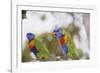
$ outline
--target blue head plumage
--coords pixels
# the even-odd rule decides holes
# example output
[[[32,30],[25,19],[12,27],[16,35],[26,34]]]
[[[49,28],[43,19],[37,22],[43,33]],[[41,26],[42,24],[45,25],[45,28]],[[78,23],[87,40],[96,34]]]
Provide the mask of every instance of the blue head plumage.
[[[61,31],[61,28],[56,27],[54,30],[54,32],[58,32]]]
[[[63,34],[62,35],[61,28],[57,28],[53,31],[56,33],[57,38],[61,38]]]
[[[29,41],[33,40],[35,37],[36,36],[32,33],[27,33],[26,37],[27,37]]]

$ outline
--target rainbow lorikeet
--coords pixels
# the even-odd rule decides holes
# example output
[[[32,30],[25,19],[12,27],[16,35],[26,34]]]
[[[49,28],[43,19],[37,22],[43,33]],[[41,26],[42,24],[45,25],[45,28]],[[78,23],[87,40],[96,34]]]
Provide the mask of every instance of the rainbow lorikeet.
[[[56,28],[53,32],[56,36],[60,45],[61,45],[61,49],[63,53],[64,57],[64,59],[66,59],[68,51],[68,48],[66,42],[67,42],[66,37],[62,32],[60,28]]]
[[[29,42],[28,41],[28,46],[31,52],[37,57],[37,53],[39,52],[35,45],[34,38],[35,40],[35,35],[32,33],[27,33],[27,35],[26,36]]]

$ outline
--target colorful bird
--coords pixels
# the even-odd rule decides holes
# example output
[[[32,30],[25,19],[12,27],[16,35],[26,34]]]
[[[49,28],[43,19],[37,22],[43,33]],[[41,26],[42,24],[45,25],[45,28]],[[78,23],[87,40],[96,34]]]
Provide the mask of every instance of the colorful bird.
[[[56,28],[53,32],[53,34],[55,34],[59,43],[61,47],[62,53],[63,51],[64,59],[68,58],[67,57],[68,49],[67,45],[66,41],[67,43],[67,35],[65,36],[62,32],[60,28]]]
[[[51,55],[47,47],[46,48],[46,44],[44,42],[40,41],[41,39],[42,38],[37,37],[35,41],[36,41],[35,44],[39,51],[38,55],[38,59],[41,61],[46,61],[50,60],[51,56]]]
[[[29,41],[28,44],[28,46],[31,52],[37,57],[37,53],[39,52],[35,45],[34,38],[35,40],[35,35],[32,33],[27,33],[27,35],[26,36]]]

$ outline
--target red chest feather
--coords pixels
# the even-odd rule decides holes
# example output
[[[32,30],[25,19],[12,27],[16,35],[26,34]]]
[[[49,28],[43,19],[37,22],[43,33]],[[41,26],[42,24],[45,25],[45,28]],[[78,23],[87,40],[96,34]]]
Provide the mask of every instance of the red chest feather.
[[[62,36],[59,41],[60,41],[61,46],[62,45],[65,44],[65,40],[64,36]]]

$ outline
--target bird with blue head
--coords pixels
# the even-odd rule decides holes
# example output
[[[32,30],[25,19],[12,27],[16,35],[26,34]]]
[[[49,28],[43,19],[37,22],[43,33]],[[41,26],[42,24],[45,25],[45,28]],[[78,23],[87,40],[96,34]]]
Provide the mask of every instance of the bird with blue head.
[[[62,32],[61,28],[55,28],[53,32],[54,35],[56,36],[59,43],[61,47],[62,52],[65,60],[66,59],[67,59],[68,48],[66,42],[67,42],[65,38],[68,36],[66,34],[65,36]]]
[[[28,32],[26,36],[28,40],[28,47],[33,54],[37,57],[37,53],[40,51],[36,48],[35,43],[35,35],[34,34],[29,32],[29,34]]]

